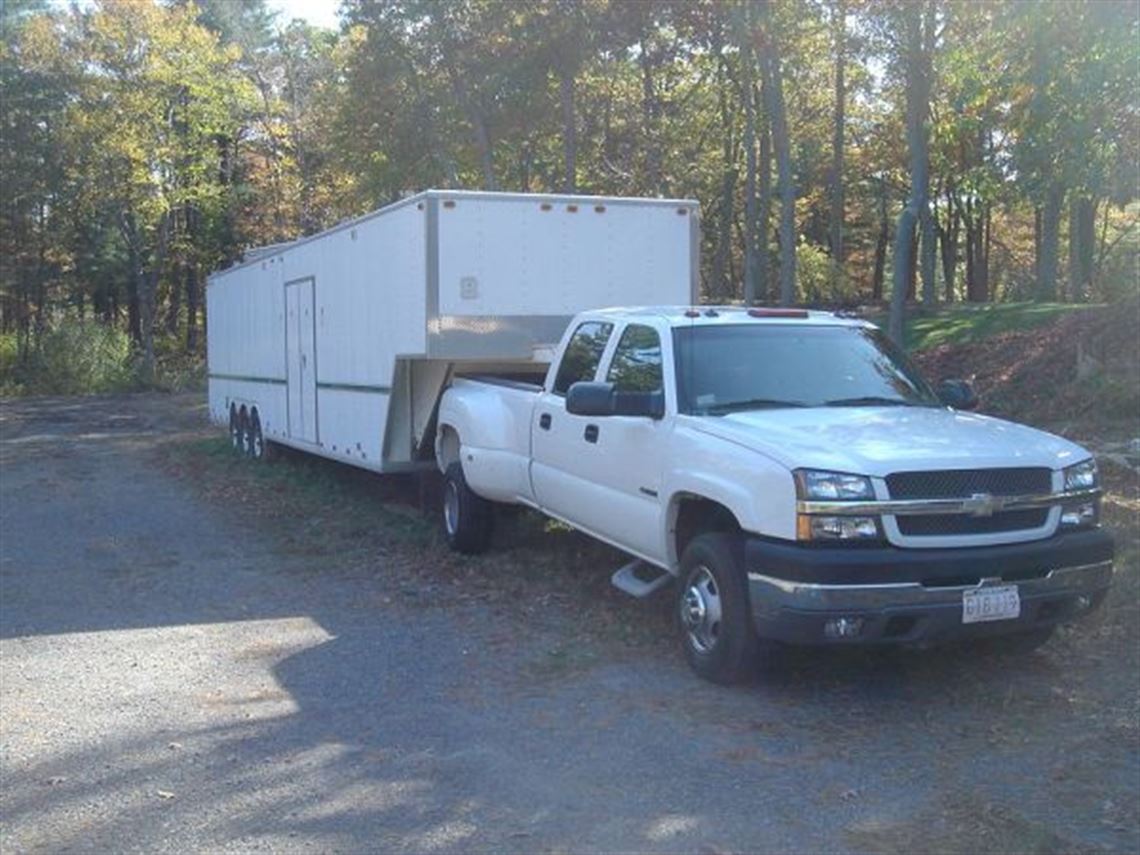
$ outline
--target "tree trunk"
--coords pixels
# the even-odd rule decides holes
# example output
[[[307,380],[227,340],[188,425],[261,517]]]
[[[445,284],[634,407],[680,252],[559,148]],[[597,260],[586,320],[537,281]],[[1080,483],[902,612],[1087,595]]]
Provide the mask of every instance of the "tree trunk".
[[[844,260],[843,231],[845,209],[843,179],[846,87],[845,76],[846,50],[846,0],[837,0],[833,13],[834,48],[836,57],[835,65],[834,124],[831,177],[830,241],[833,266],[833,285],[838,285],[843,273]]]
[[[911,208],[905,206],[899,217],[896,229],[894,256],[895,261],[892,292],[890,304],[888,332],[891,339],[901,347],[904,343],[904,314],[907,285],[907,271],[913,269],[913,239],[917,218]]]
[[[186,265],[185,273],[186,323],[186,352],[192,354],[197,352],[199,339],[198,330],[199,296],[199,288],[197,263],[192,260]]]
[[[889,241],[889,225],[887,189],[885,181],[879,181],[879,230],[876,242],[874,258],[874,269],[872,283],[872,299],[877,302],[883,300],[883,292],[886,254]]]
[[[763,56],[761,64],[767,111],[771,123],[773,142],[775,148],[781,204],[780,237],[780,305],[791,305],[795,299],[796,264],[795,193],[793,181],[789,134],[782,87],[782,75],[778,43],[774,36],[769,0],[762,0],[761,7],[763,26]]]
[[[757,238],[756,255],[756,274],[758,298],[763,301],[770,301],[772,296],[771,277],[771,259],[769,251],[769,241],[772,199],[772,159],[770,127],[765,114],[761,128],[760,143],[758,204],[756,234]]]
[[[661,149],[658,123],[660,112],[660,104],[656,89],[655,74],[656,60],[649,48],[646,37],[640,41],[639,61],[642,73],[642,104],[644,132],[646,141],[646,179],[649,193],[660,195],[663,189],[662,182],[663,155]]]
[[[947,190],[947,208],[945,216],[945,223],[940,227],[941,251],[945,298],[946,302],[952,302],[955,298],[955,287],[957,256],[961,220],[957,208],[954,202],[954,192],[952,187]]]
[[[576,174],[577,142],[575,99],[575,73],[573,69],[563,69],[559,78],[559,85],[563,127],[564,176],[563,192],[573,194],[577,191]]]
[[[746,156],[744,246],[744,302],[746,306],[755,305],[757,296],[757,268],[756,259],[757,225],[756,176],[757,168],[756,145],[756,125],[753,76],[753,52],[752,47],[753,27],[752,4],[747,4],[742,8],[743,24],[741,32],[742,98],[745,110],[745,128],[744,143]]]
[[[137,228],[133,213],[129,213],[124,216],[123,226],[128,258],[127,296],[128,300],[128,330],[133,341],[137,344],[142,344],[141,320],[140,315],[140,289],[141,265],[139,254]]]
[[[1042,211],[1040,251],[1038,262],[1038,275],[1037,300],[1048,301],[1057,299],[1057,283],[1060,218],[1064,195],[1063,189],[1058,182],[1050,185]]]
[[[141,287],[139,296],[140,325],[142,350],[141,371],[141,379],[144,384],[152,384],[155,377],[155,360],[154,333],[156,306],[157,285],[165,262],[171,227],[170,213],[162,215],[156,230],[156,239],[149,269],[139,277]]]
[[[1069,276],[1069,297],[1074,302],[1080,302],[1086,299],[1090,293],[1094,271],[1095,247],[1096,242],[1095,225],[1096,201],[1087,196],[1074,196],[1070,201],[1069,233],[1070,237]]]

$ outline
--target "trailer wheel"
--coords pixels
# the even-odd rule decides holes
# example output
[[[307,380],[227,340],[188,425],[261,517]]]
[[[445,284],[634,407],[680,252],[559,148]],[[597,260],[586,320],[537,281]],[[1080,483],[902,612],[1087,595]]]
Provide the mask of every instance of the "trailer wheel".
[[[489,545],[493,527],[494,514],[491,502],[475,494],[466,483],[461,463],[457,461],[449,465],[445,473],[442,508],[443,527],[448,544],[453,550],[466,554],[476,554],[484,552]]]
[[[229,420],[229,432],[232,449],[240,453],[244,453],[244,432],[242,428],[240,416],[235,406],[231,406]]]
[[[740,682],[759,664],[760,643],[751,619],[746,577],[741,563],[739,538],[727,533],[707,533],[694,538],[685,549],[681,562],[678,614],[686,659],[699,676],[716,683],[729,684]]]
[[[264,439],[259,416],[256,410],[251,415],[247,431],[247,453],[253,460],[263,462],[272,462],[276,456],[276,448],[274,444]]]

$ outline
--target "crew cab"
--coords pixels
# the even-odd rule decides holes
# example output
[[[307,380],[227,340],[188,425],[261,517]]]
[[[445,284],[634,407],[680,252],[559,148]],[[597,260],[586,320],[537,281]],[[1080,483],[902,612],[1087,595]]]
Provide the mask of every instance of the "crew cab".
[[[614,584],[636,595],[645,595],[675,580],[683,649],[695,672],[716,682],[736,682],[781,644],[923,643],[1002,634],[1013,647],[1029,648],[1046,641],[1058,623],[1093,610],[1103,601],[1113,575],[1114,542],[1099,526],[1100,488],[1091,453],[1061,437],[970,411],[977,402],[967,384],[950,380],[934,388],[877,327],[862,320],[814,311],[685,306],[612,309],[582,313],[568,326],[541,386],[505,378],[454,377],[439,402],[435,458],[445,477],[443,516],[448,542],[457,550],[476,553],[488,547],[495,502],[526,505],[628,553],[634,559],[615,573]]]

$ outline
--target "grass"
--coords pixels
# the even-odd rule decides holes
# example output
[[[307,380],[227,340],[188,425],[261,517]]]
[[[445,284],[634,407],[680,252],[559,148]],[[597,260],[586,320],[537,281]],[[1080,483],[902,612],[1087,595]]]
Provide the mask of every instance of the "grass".
[[[1100,306],[1089,304],[1019,302],[1013,303],[957,304],[933,310],[920,309],[908,312],[905,330],[905,340],[908,350],[921,351],[942,345],[972,343],[1003,333],[1036,328],[1067,314],[1089,310]],[[885,328],[888,321],[886,313],[874,313],[867,318]]]
[[[942,345],[971,343],[999,334],[1039,327],[1066,314],[1083,311],[1096,307],[1086,304],[1075,304],[1020,302],[953,306],[928,313],[917,313],[909,318],[906,329],[906,343],[909,350],[923,350]]]

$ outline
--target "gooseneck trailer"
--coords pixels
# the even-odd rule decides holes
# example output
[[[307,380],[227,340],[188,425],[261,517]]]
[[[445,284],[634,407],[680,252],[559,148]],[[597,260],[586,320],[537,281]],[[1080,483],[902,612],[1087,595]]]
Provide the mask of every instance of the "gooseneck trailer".
[[[427,191],[311,237],[249,253],[244,262],[210,277],[207,290],[209,412],[213,421],[228,425],[234,442],[259,457],[277,443],[379,472],[404,471],[434,465],[434,416],[442,390],[455,375],[495,376],[505,381],[541,377],[569,321],[584,306],[697,302],[699,210],[695,201],[444,191]]]

